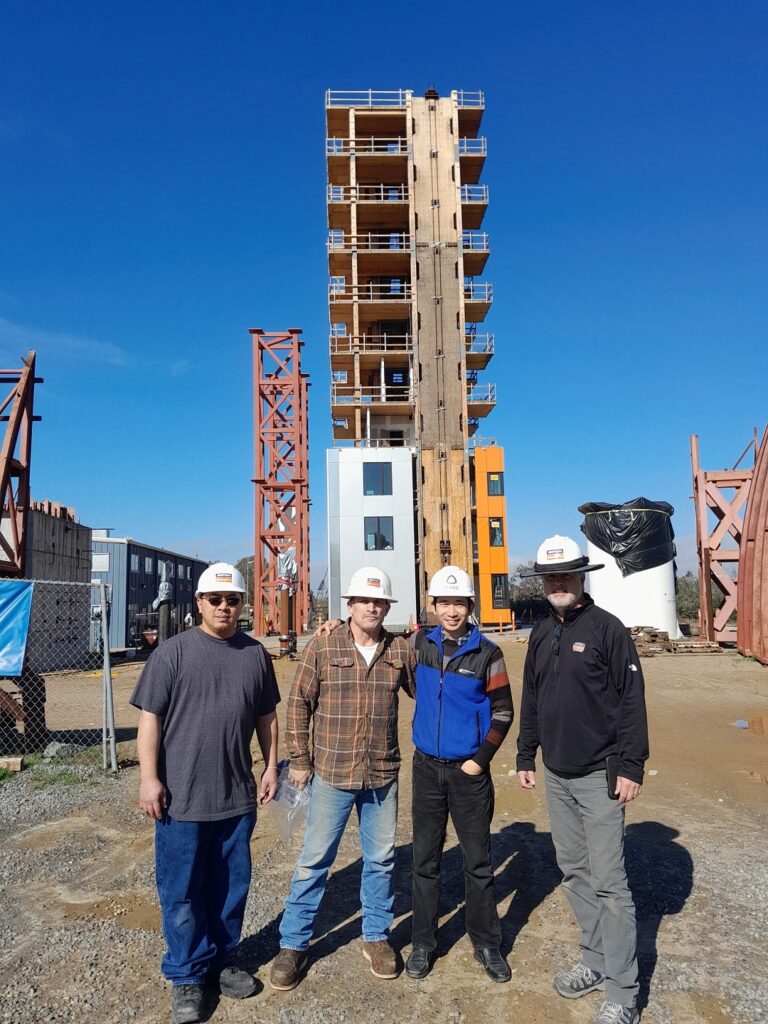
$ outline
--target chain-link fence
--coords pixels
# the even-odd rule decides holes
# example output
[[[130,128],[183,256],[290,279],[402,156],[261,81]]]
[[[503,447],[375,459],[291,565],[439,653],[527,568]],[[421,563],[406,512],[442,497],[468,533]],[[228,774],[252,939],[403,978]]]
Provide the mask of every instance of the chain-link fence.
[[[0,677],[0,755],[7,756],[38,753],[53,756],[77,757],[92,763],[100,757],[104,768],[117,769],[111,672],[107,636],[107,598],[104,584],[46,581],[30,581],[34,584],[22,675],[15,677]]]

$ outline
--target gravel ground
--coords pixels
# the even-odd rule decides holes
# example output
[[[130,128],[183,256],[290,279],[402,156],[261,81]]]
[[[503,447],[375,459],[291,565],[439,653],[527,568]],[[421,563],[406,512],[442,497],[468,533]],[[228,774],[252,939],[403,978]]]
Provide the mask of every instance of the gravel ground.
[[[628,813],[627,866],[637,905],[643,1012],[645,1024],[749,1024],[768,1020],[768,985],[765,968],[765,902],[768,889],[767,804],[768,739],[734,729],[731,723],[768,710],[768,671],[741,659],[673,657],[646,662],[653,756],[642,798]],[[152,830],[136,809],[137,768],[129,766],[114,778],[96,768],[55,761],[38,765],[0,786],[0,1024],[97,1024],[120,1021],[153,1024],[168,1020],[168,990],[157,973],[163,945],[154,886]],[[494,844],[498,901],[514,981],[509,986],[492,986],[482,975],[464,935],[460,862],[452,833],[445,854],[439,961],[424,983],[376,981],[360,955],[357,905],[360,865],[356,829],[351,825],[344,839],[319,919],[307,977],[293,993],[276,993],[267,986],[246,1002],[213,1001],[210,1018],[225,1022],[261,1020],[268,1024],[343,1024],[393,1020],[466,1024],[511,1017],[537,1024],[559,1021],[588,1024],[597,1004],[595,997],[564,1003],[551,990],[551,973],[573,960],[577,934],[559,886],[542,793],[524,794],[514,780],[511,743],[493,765],[497,797]],[[261,812],[253,843],[254,873],[239,958],[264,984],[277,946],[277,922],[297,851],[282,846],[268,811]],[[395,942],[407,951],[409,936],[409,790],[407,770],[403,772],[398,846]],[[508,648],[508,664],[518,687],[524,645]],[[408,751],[408,712],[402,716],[403,750]],[[133,747],[121,744],[121,757],[130,760]],[[278,663],[284,682],[291,667]]]

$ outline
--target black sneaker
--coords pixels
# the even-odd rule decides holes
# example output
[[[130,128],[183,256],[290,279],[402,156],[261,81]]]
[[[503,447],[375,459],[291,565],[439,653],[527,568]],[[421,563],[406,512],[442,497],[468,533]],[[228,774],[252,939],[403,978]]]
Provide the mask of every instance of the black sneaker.
[[[220,968],[214,968],[209,971],[206,979],[208,984],[218,989],[221,995],[234,999],[244,999],[254,994],[258,988],[258,984],[254,977],[246,971],[233,965],[226,965]]]
[[[492,947],[474,949],[474,958],[482,964],[486,974],[492,981],[500,983],[508,982],[511,978],[511,971],[505,959],[498,948]]]
[[[408,977],[415,980],[420,980],[426,977],[430,972],[434,963],[435,957],[435,950],[426,947],[421,945],[414,945],[405,965],[405,971]]]
[[[171,1015],[173,1024],[197,1024],[202,1021],[205,1009],[205,991],[203,986],[198,984],[184,984],[173,987],[171,997]]]

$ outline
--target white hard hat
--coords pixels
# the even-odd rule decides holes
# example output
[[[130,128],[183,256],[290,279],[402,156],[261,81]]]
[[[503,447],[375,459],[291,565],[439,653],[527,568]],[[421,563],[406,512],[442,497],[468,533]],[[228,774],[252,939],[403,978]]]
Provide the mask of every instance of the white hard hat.
[[[367,566],[359,569],[352,574],[347,592],[341,595],[344,599],[356,597],[381,599],[395,604],[397,600],[391,596],[391,580],[387,573],[377,567]]]
[[[200,594],[214,592],[236,592],[244,594],[246,590],[244,578],[236,567],[228,563],[220,562],[211,565],[202,572],[198,583],[196,593]]]
[[[474,599],[475,595],[473,582],[469,574],[457,566],[449,565],[441,568],[432,576],[427,595],[434,598],[443,597],[456,597]]]
[[[540,575],[588,572],[597,569],[603,568],[604,564],[589,564],[588,557],[584,555],[580,546],[577,542],[567,536],[555,535],[544,540],[538,549],[533,569],[520,572],[520,577],[528,577]]]

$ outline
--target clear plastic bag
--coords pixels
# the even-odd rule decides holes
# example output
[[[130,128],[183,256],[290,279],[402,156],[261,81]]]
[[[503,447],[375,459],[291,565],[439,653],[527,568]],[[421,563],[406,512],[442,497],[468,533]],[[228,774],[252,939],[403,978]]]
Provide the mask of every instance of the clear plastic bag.
[[[278,791],[268,805],[272,813],[274,821],[284,843],[288,844],[293,836],[303,828],[306,818],[311,789],[311,781],[300,791],[289,779],[290,761],[283,760],[278,763]]]

